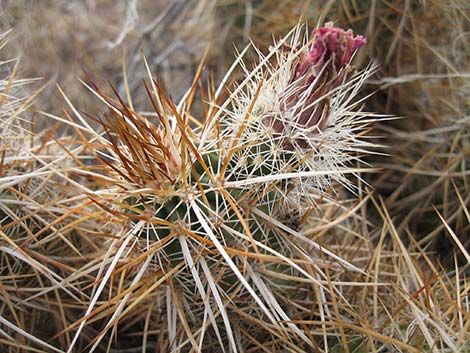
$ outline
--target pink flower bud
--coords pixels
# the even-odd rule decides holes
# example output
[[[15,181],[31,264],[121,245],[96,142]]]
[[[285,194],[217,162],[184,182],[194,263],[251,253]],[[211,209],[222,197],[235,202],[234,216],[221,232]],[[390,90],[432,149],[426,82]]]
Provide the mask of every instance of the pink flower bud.
[[[329,103],[328,92],[339,86],[348,71],[344,69],[349,65],[355,51],[366,43],[366,39],[362,35],[354,36],[351,30],[346,31],[334,26],[333,22],[328,22],[325,26],[312,31],[313,42],[309,52],[302,55],[299,62],[293,70],[288,91],[282,98],[281,110],[291,116],[292,120],[281,120],[273,116],[268,116],[263,119],[265,125],[272,127],[276,136],[284,137],[283,146],[289,149],[294,148],[293,143],[302,148],[308,148],[309,144],[307,134],[316,134],[324,127],[329,110]],[[299,137],[295,137],[295,131],[303,130]]]
[[[314,30],[312,34],[314,38],[312,46],[309,53],[303,56],[298,66],[295,74],[295,78],[299,77],[305,74],[313,67],[316,75],[326,63],[331,59],[333,66],[337,72],[350,63],[352,56],[355,51],[366,43],[366,39],[362,36],[353,36],[352,30],[345,31],[342,29],[334,26],[333,22],[327,22],[325,26]]]

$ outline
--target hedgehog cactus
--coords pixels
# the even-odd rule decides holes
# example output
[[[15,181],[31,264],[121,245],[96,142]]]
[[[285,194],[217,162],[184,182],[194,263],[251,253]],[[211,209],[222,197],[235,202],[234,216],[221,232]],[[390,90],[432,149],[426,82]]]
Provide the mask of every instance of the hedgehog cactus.
[[[101,120],[106,134],[98,134],[75,112],[84,125],[81,129],[93,134],[98,150],[96,154],[108,172],[103,181],[111,183],[109,189],[90,193],[92,199],[125,224],[128,230],[124,239],[114,240],[112,246],[121,257],[129,243],[143,252],[146,258],[137,277],[150,270],[163,274],[156,282],[167,284],[166,297],[168,316],[167,332],[174,350],[188,343],[198,352],[204,344],[209,324],[222,350],[244,351],[239,337],[244,336],[242,324],[230,319],[232,315],[253,317],[269,326],[268,334],[279,335],[299,344],[312,345],[311,341],[299,327],[291,322],[293,313],[287,302],[297,297],[306,283],[316,283],[322,292],[323,286],[315,273],[323,273],[315,264],[315,271],[304,262],[326,257],[322,262],[338,261],[351,270],[355,268],[301,233],[302,219],[328,192],[334,181],[348,185],[346,174],[360,172],[351,166],[370,145],[357,138],[369,121],[352,100],[372,69],[356,74],[350,65],[353,52],[366,42],[362,39],[329,24],[313,31],[313,42],[298,47],[302,29],[297,28],[273,47],[267,56],[260,55],[260,64],[252,72],[244,67],[246,77],[220,106],[215,103],[222,89],[214,93],[213,102],[202,122],[193,118],[189,112],[196,85],[192,86],[178,106],[165,96],[159,84],[153,80],[147,91],[158,118],[158,125],[134,111],[119,96],[117,101],[108,97],[94,84],[89,88],[109,106],[109,113]],[[130,296],[125,296],[92,349],[96,348],[107,330],[112,329]],[[184,329],[176,328],[175,307]],[[84,319],[74,339],[74,343],[85,323]],[[98,289],[92,303],[101,295]],[[86,316],[94,309],[91,304]]]

